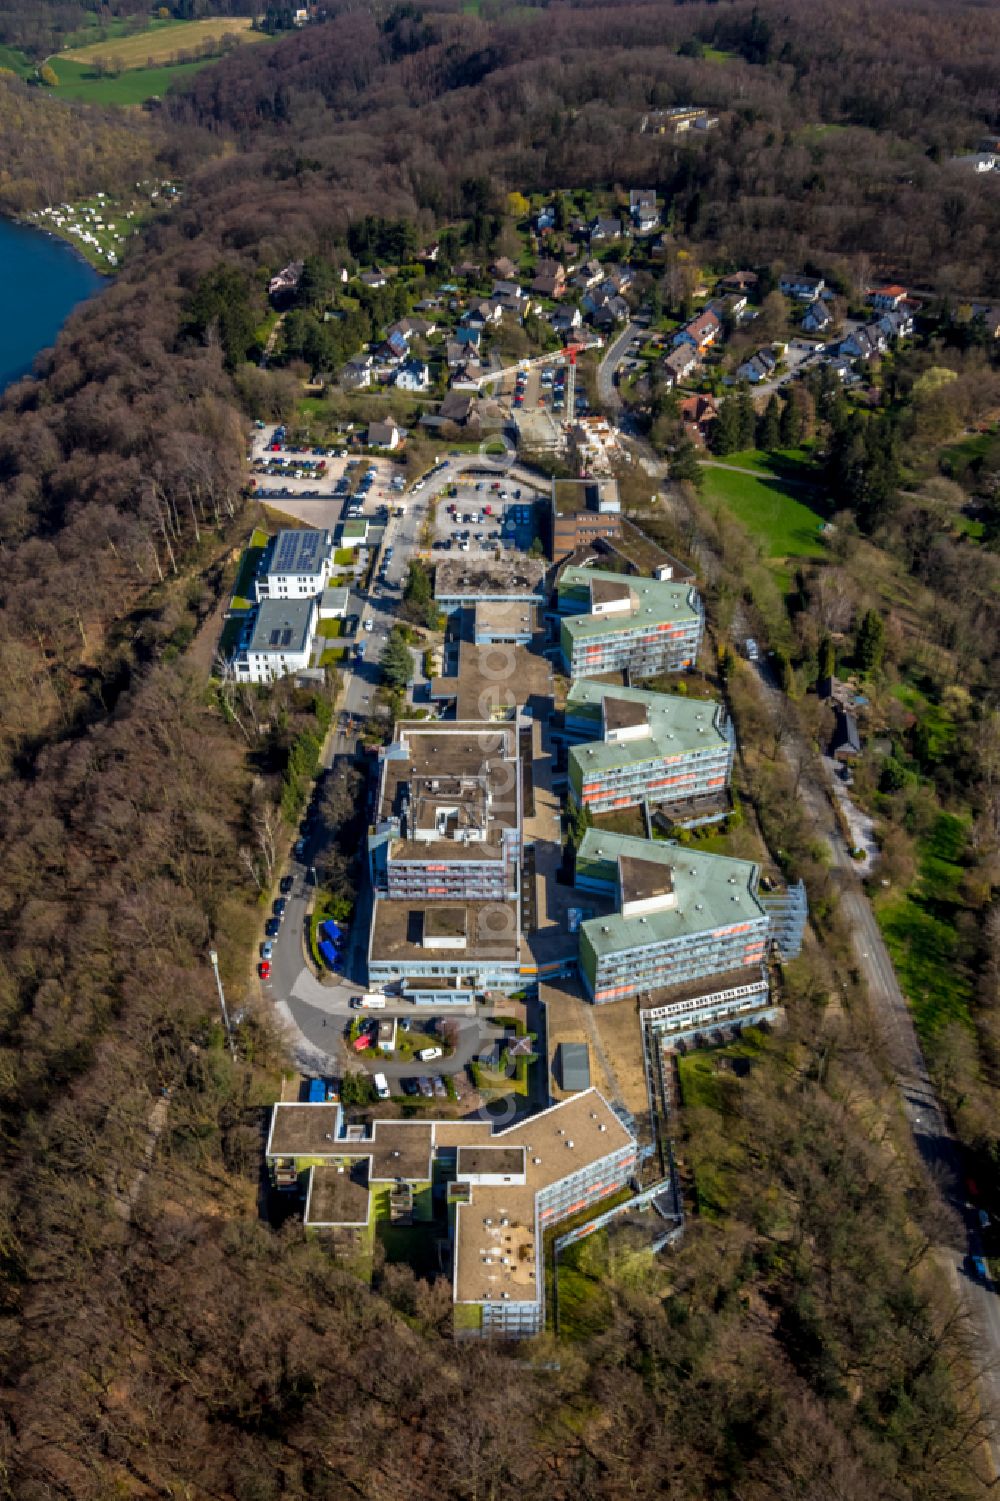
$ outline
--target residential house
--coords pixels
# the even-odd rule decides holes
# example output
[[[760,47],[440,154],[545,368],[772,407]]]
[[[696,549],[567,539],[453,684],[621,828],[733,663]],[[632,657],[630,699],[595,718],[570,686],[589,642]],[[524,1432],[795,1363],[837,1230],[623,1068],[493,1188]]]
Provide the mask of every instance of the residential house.
[[[394,421],[390,420],[386,421],[376,421],[369,424],[367,431],[367,446],[371,448],[383,448],[389,450],[393,450],[399,447],[402,436]]]
[[[599,216],[592,220],[588,228],[589,239],[591,244],[612,242],[622,239],[623,229],[620,219]]]
[[[307,528],[281,530],[270,540],[261,562],[255,582],[255,596],[257,600],[310,599],[321,595],[329,580],[333,564],[333,544],[329,531]]]
[[[858,724],[854,713],[839,707],[836,712],[835,729],[829,748],[829,756],[841,762],[849,762],[858,759],[862,753],[862,749]]]
[[[467,360],[475,347],[451,338],[447,343],[445,349],[446,362],[449,369],[453,370],[462,366]]]
[[[502,305],[506,303],[521,304],[526,300],[526,295],[522,287],[515,280],[494,280],[491,296],[493,303]]]
[[[280,270],[277,274],[270,279],[268,286],[269,296],[274,297],[288,296],[297,289],[304,269],[304,261],[293,261]]]
[[[556,213],[554,205],[550,205],[543,208],[538,214],[535,219],[535,228],[540,235],[549,232],[554,229],[556,221]]]
[[[866,361],[873,359],[885,351],[888,341],[887,337],[878,323],[874,322],[854,329],[839,343],[838,352],[851,358]]]
[[[485,365],[477,360],[468,360],[465,364],[459,367],[452,376],[450,382],[450,390],[479,392],[481,378],[488,373]]]
[[[575,271],[570,283],[575,289],[586,292],[599,285],[605,276],[605,269],[598,260],[589,259]]]
[[[687,433],[695,442],[704,443],[707,439],[711,424],[718,418],[718,407],[712,395],[695,394],[685,398],[680,404],[679,415]]]
[[[370,271],[362,272],[359,278],[362,284],[370,289],[380,289],[386,287],[388,279],[385,272],[378,268],[376,268]]]
[[[481,346],[483,330],[481,325],[477,324],[460,325],[455,329],[453,342],[465,348],[467,355]]]
[[[265,599],[256,608],[246,626],[232,663],[234,674],[239,680],[254,683],[267,683],[309,667],[318,616],[317,597],[292,599]]]
[[[752,384],[757,384],[771,378],[777,366],[777,358],[772,350],[768,348],[762,348],[737,368],[736,375],[738,380],[744,380]]]
[[[896,311],[906,299],[907,293],[904,287],[897,284],[893,284],[873,290],[870,294],[869,299],[871,305],[876,311],[883,312]]]
[[[551,316],[549,320],[554,331],[564,338],[582,325],[582,315],[580,309],[576,307],[558,309]]]
[[[405,359],[408,354],[408,342],[404,334],[398,331],[389,333],[380,349],[380,353],[383,359],[388,363],[394,364]]]
[[[470,306],[462,316],[461,323],[463,327],[483,329],[500,321],[502,314],[502,308],[494,301],[480,300]]]
[[[678,385],[688,377],[698,364],[698,356],[693,346],[688,343],[681,343],[665,357],[662,366],[662,372],[664,383],[671,388]]]
[[[340,376],[340,385],[346,389],[359,389],[366,388],[371,385],[373,377],[373,356],[369,353],[362,353],[349,360],[342,370]]]
[[[398,369],[395,376],[395,384],[398,389],[414,392],[420,392],[428,390],[431,384],[429,367],[426,362],[418,359],[408,358]]]
[[[719,285],[720,289],[746,294],[755,291],[759,279],[756,273],[748,270],[741,270],[721,278]]]
[[[781,292],[785,295],[801,301],[811,302],[822,295],[825,288],[825,280],[821,277],[811,277],[794,273],[790,273],[781,277],[779,284]]]
[[[1000,170],[1000,155],[992,152],[978,152],[951,158],[951,164],[978,175]]]
[[[496,278],[507,281],[514,281],[518,274],[518,266],[508,257],[499,257],[490,268],[491,274]]]
[[[629,305],[623,297],[606,295],[603,291],[599,290],[587,296],[583,306],[588,310],[589,320],[595,327],[607,329],[617,324],[628,320],[630,313]]]
[[[641,234],[649,233],[659,226],[660,218],[654,189],[631,189],[629,196],[629,211],[636,231]]]
[[[426,264],[432,264],[438,261],[440,250],[439,242],[435,241],[419,250],[416,258],[418,262]]]
[[[390,326],[387,330],[387,336],[395,332],[401,334],[408,344],[414,338],[432,338],[440,331],[438,325],[424,318],[408,315]]]
[[[530,290],[537,295],[556,300],[563,295],[566,289],[566,275],[565,268],[560,262],[546,259],[538,263]]]
[[[448,393],[440,404],[438,415],[444,421],[451,422],[460,427],[465,427],[472,421],[476,414],[474,397],[453,389]]]
[[[802,322],[802,329],[806,332],[817,334],[825,332],[832,325],[833,319],[830,310],[822,300],[817,298],[806,309]]]
[[[718,339],[722,332],[722,323],[717,313],[708,307],[694,317],[674,335],[674,346],[689,342],[700,356]]]
[[[877,320],[879,328],[888,341],[912,336],[914,324],[912,315],[907,307],[903,306],[885,313]]]

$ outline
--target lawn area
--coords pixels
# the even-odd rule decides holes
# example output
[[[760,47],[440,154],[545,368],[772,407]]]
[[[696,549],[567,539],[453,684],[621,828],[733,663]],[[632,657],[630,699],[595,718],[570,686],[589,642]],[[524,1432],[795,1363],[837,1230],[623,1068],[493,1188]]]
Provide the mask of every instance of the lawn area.
[[[334,564],[338,567],[351,567],[357,562],[357,550],[350,548],[335,549],[334,558]]]
[[[253,532],[248,546],[241,557],[231,601],[231,608],[238,610],[248,610],[253,602],[254,590],[254,580],[268,540],[268,534],[260,528],[255,528]]]
[[[949,1022],[968,1023],[971,985],[957,965],[958,944],[954,924],[959,906],[963,868],[960,862],[967,836],[967,821],[952,814],[940,814],[930,835],[920,843],[919,875],[910,891],[883,897],[876,902],[876,915],[902,988],[909,1001],[919,1035],[927,1041]]]
[[[908,683],[899,683],[892,688],[892,696],[914,715],[926,732],[928,753],[936,760],[945,758],[954,749],[956,730],[953,720],[943,705],[929,701],[915,685]]]
[[[35,70],[35,66],[25,54],[16,49],[5,46],[0,46],[0,70],[8,70],[23,78],[33,77]]]
[[[966,470],[977,461],[985,460],[991,449],[995,445],[997,434],[995,430],[990,432],[973,434],[959,442],[943,448],[938,455],[939,466],[942,472],[950,478],[960,481]]]
[[[720,505],[731,511],[765,547],[766,556],[773,559],[822,556],[825,549],[819,530],[824,518],[801,500],[801,494],[774,478],[703,467],[702,495],[705,501]]]
[[[50,91],[57,96],[90,103],[128,106],[140,104],[153,97],[162,97],[171,86],[184,80],[209,63],[212,59],[149,69],[137,69],[124,72],[118,77],[98,77],[90,65],[57,58],[51,62],[60,84]]]
[[[725,455],[719,462],[777,477],[794,477],[806,482],[813,482],[817,476],[811,451],[804,447],[767,452],[759,450],[747,450]]]
[[[226,35],[239,36],[241,41],[258,41],[268,39],[265,33],[251,31],[251,18],[244,16],[226,16],[187,21],[155,20],[142,32],[95,41],[68,49],[49,61],[54,63],[66,60],[92,66],[99,59],[108,59],[121,66],[122,70],[145,70],[150,62],[157,64],[169,63],[182,52],[217,43]]]
[[[558,1313],[560,1338],[575,1340],[587,1339],[604,1331],[609,1325],[613,1308],[612,1300],[606,1286],[608,1266],[608,1233],[605,1228],[569,1247],[560,1255],[558,1266]]]
[[[343,622],[341,619],[323,619],[318,622],[317,629],[317,634],[327,639],[334,639],[340,636],[342,632]]]
[[[380,1184],[373,1187],[371,1192],[374,1199],[374,1218],[376,1234],[384,1248],[388,1262],[409,1264],[417,1276],[432,1277],[440,1271],[437,1253],[437,1242],[447,1235],[444,1226],[433,1219],[432,1191],[429,1183],[414,1190],[413,1225],[392,1225],[389,1218],[390,1184]]]

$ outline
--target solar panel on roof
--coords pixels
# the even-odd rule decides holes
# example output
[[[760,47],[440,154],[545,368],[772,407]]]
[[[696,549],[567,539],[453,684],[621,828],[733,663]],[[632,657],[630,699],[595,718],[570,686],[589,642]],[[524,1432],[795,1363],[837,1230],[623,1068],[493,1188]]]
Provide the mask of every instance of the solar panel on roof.
[[[270,646],[277,646],[281,634],[279,630],[272,630],[270,634]]]
[[[281,645],[286,648],[290,643],[292,639],[292,631],[290,628],[286,628],[282,633]]]

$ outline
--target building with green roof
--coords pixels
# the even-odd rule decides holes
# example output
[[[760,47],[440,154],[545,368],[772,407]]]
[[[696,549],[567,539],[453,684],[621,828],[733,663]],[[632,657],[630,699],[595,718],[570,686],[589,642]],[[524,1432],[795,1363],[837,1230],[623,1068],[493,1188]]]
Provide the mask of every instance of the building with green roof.
[[[574,802],[594,813],[614,811],[646,802],[696,819],[713,807],[718,810],[731,776],[734,747],[733,730],[722,704],[583,679],[572,684],[566,702],[564,723],[567,736],[584,742],[570,747],[568,759],[569,789]]]
[[[636,677],[652,676],[660,672],[682,670],[695,664],[704,629],[704,608],[696,589],[689,583],[612,573],[585,567],[565,567],[557,583],[557,611],[561,616],[560,647],[564,668],[574,679],[625,671]]]
[[[658,993],[688,987],[704,989],[719,981],[752,980],[759,990],[770,933],[770,916],[758,896],[759,868],[755,863],[697,851],[677,845],[588,829],[581,843],[576,860],[576,888],[611,900],[618,910],[583,921],[580,927],[579,967],[588,995],[597,1004],[638,996],[653,1002]]]

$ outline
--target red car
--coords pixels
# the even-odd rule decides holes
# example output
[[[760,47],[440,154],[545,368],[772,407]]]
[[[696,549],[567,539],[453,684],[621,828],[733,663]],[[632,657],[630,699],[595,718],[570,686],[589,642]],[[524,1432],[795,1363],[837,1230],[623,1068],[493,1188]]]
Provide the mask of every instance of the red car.
[[[270,978],[271,970],[271,965],[270,961],[262,960],[259,965],[259,973],[261,980],[265,981]]]

